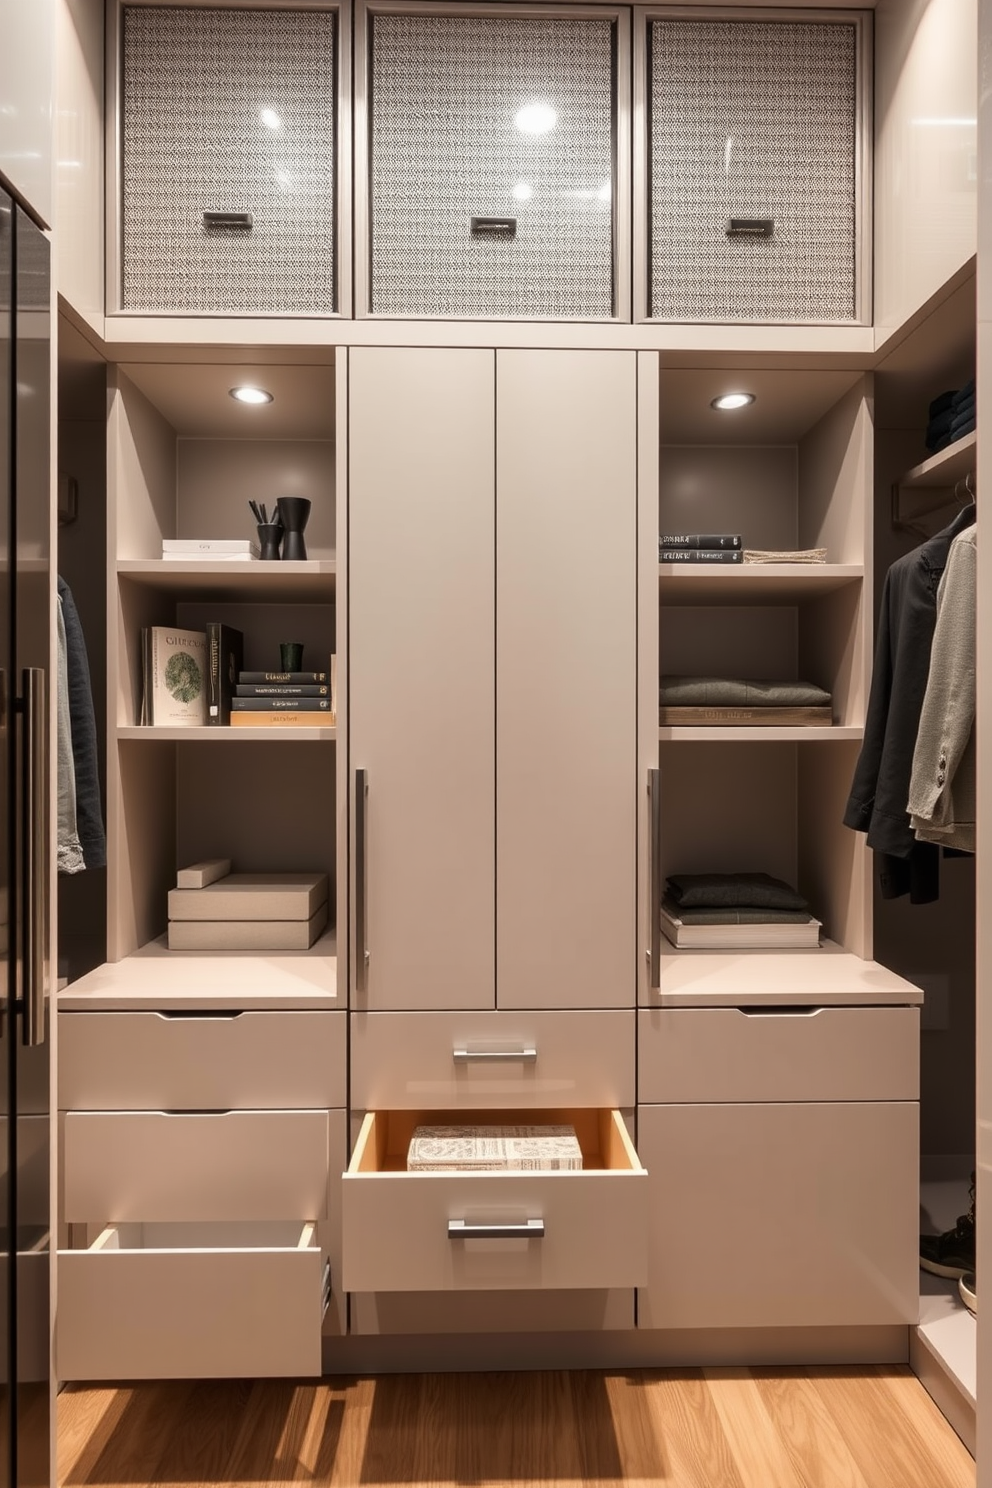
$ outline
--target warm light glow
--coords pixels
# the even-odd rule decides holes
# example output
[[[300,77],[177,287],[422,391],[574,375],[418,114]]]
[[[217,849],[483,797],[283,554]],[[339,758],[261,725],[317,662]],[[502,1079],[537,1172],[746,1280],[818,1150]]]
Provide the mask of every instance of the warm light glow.
[[[280,128],[282,122],[278,113],[272,107],[266,107],[261,110],[260,117],[262,123],[267,127],[273,130]]]
[[[740,409],[751,404],[755,401],[755,395],[745,392],[730,392],[714,398],[711,402],[711,407],[721,411],[730,411]]]
[[[229,390],[230,396],[239,402],[250,405],[260,405],[269,403],[273,401],[273,395],[266,390],[252,385],[242,385]]]
[[[612,182],[607,179],[600,188],[597,194],[597,198],[600,202],[607,203],[612,203]]]
[[[525,202],[531,200],[534,195],[534,189],[530,182],[522,179],[516,182],[512,189],[512,195],[514,199],[521,202]]]
[[[533,102],[522,107],[514,117],[514,123],[518,130],[524,133],[537,136],[551,132],[557,124],[557,111],[547,103]]]

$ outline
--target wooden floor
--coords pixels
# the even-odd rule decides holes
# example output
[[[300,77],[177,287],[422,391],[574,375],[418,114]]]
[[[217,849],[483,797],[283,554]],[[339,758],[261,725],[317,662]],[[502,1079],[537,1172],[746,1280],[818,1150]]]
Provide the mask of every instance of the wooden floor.
[[[331,1485],[342,1488],[406,1485],[510,1485],[514,1488],[564,1488],[568,1485],[668,1485],[672,1488],[974,1488],[974,1462],[913,1375],[903,1367],[831,1368],[797,1370],[765,1369],[383,1376],[375,1379],[334,1378],[314,1383],[217,1381],[92,1388],[71,1385],[59,1395],[59,1482],[65,1487],[128,1488],[132,1485]]]

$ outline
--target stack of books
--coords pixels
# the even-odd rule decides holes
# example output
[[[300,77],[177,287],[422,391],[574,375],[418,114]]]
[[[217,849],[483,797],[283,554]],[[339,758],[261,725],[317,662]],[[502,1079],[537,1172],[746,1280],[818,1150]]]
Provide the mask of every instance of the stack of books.
[[[659,539],[659,562],[668,564],[679,563],[707,563],[738,564],[742,562],[742,536],[738,534],[716,533],[691,533],[687,534],[662,534]]]
[[[247,873],[230,871],[230,860],[216,859],[186,867],[177,875],[177,885],[168,895],[168,946],[170,950],[234,950],[257,951],[305,950],[311,946],[325,927],[328,917],[328,876],[324,873]]]
[[[162,558],[173,561],[256,561],[260,555],[259,544],[249,539],[162,539]]]
[[[765,949],[816,948],[820,942],[821,922],[811,915],[808,904],[789,883],[763,873],[678,874],[667,878],[661,908],[661,930],[676,948]]]
[[[500,1126],[492,1125],[441,1126],[423,1125],[415,1129],[408,1148],[407,1167],[409,1171],[425,1172],[478,1171],[580,1171],[583,1165],[582,1152],[573,1126],[559,1124],[541,1125]]]
[[[308,726],[336,724],[336,655],[331,655],[328,671],[269,672],[239,670],[230,703],[229,722],[235,726]]]

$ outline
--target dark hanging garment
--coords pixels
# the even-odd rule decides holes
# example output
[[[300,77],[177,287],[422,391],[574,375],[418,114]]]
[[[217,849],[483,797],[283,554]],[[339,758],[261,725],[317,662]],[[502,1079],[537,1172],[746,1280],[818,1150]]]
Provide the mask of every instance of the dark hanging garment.
[[[57,581],[66,638],[67,682],[76,796],[76,826],[87,870],[106,866],[106,840],[103,820],[98,771],[97,735],[85,638],[69,585],[59,576]]]
[[[975,508],[969,505],[944,530],[892,564],[884,582],[864,738],[843,820],[849,828],[867,833],[868,845],[881,856],[882,895],[893,898],[908,893],[914,903],[930,902],[938,896],[937,846],[917,841],[907,808],[917,734],[928,678],[936,615],[936,595],[953,539],[975,521]]]

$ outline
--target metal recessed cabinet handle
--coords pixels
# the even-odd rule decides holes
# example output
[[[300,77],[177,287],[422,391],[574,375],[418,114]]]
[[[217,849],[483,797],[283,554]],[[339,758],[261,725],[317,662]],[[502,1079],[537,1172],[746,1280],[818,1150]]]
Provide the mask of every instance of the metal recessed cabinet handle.
[[[656,768],[648,770],[649,821],[648,826],[649,861],[648,867],[649,887],[650,938],[648,951],[649,969],[649,984],[652,989],[660,989],[661,899],[661,866],[660,861],[661,823],[661,789],[660,770]]]
[[[253,218],[251,212],[213,211],[204,211],[202,217],[204,228],[233,228],[249,230],[253,227]]]
[[[368,939],[368,772],[363,767],[355,771],[355,937],[356,959],[356,990],[361,993],[367,992],[370,955]]]
[[[730,238],[769,238],[774,235],[775,223],[773,218],[731,218],[728,222],[726,234]]]
[[[31,1047],[45,1042],[45,974],[47,958],[47,904],[46,805],[47,796],[45,746],[45,672],[39,668],[25,668],[22,673],[24,733],[22,792],[24,874],[26,902],[23,923],[23,983],[24,1003],[23,1042]]]
[[[508,239],[515,238],[517,227],[517,219],[510,217],[487,217],[473,216],[470,220],[471,236],[476,237],[481,236]]]
[[[540,1218],[532,1218],[523,1221],[500,1223],[469,1222],[464,1220],[454,1219],[448,1221],[448,1236],[450,1240],[481,1239],[539,1239],[545,1237],[545,1221]]]

